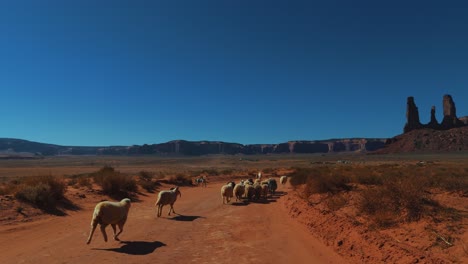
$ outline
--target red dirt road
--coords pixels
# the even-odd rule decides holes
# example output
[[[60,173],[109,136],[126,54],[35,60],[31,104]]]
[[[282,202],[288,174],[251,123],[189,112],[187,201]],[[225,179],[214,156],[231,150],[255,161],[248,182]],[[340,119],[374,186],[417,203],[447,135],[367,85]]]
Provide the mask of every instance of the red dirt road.
[[[167,217],[168,207],[163,208],[163,217],[156,219],[156,209],[154,205],[158,193],[140,197],[141,201],[132,204],[124,231],[120,236],[121,242],[112,240],[112,228],[107,226],[107,234],[111,240],[104,242],[98,227],[90,245],[85,245],[94,206],[98,201],[90,201],[78,212],[69,212],[69,216],[59,217],[51,217],[33,222],[0,226],[0,263],[159,263],[286,263],[345,263],[346,261],[311,235],[306,228],[289,217],[281,202],[282,196],[277,196],[264,203],[252,203],[245,205],[223,205],[220,195],[221,184],[212,183],[207,188],[199,187],[195,188],[181,187],[182,197],[175,203],[175,210],[179,215]],[[282,186],[278,190],[288,190]]]

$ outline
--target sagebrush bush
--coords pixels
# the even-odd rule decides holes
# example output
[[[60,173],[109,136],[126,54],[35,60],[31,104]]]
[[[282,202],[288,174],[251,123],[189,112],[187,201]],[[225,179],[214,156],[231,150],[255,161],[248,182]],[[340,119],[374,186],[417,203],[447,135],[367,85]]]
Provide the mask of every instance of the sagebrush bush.
[[[177,186],[186,185],[193,185],[192,179],[189,177],[183,174],[179,173],[179,174],[170,177],[167,182],[170,184],[179,185]]]
[[[209,176],[216,176],[220,175],[220,173],[217,169],[211,168],[209,169],[204,169],[199,173],[201,174],[205,174]]]
[[[361,198],[358,204],[359,211],[368,215],[386,224],[390,221],[392,215],[395,222],[399,220],[410,221],[418,220],[425,212],[425,205],[430,204],[431,202],[426,191],[427,182],[421,177],[397,177],[385,181],[383,185],[361,191]]]
[[[290,182],[293,187],[298,185],[305,184],[304,190],[307,194],[318,193],[337,193],[341,191],[345,191],[350,190],[349,182],[350,182],[349,177],[339,174],[333,171],[328,167],[317,167],[315,168],[297,168],[294,172],[290,174]]]
[[[232,169],[223,169],[221,172],[221,174],[225,175],[229,175],[233,173],[235,171]]]
[[[140,171],[139,174],[139,180],[138,182],[140,186],[144,189],[149,192],[153,192],[157,185],[157,183],[153,181],[153,173],[152,173],[145,171]]]
[[[135,180],[130,176],[121,173],[117,171],[112,167],[108,166],[105,166],[98,171],[92,174],[94,181],[97,185],[101,186],[103,192],[108,195],[118,197],[128,196],[130,193],[139,191]]]
[[[346,199],[343,195],[339,194],[337,194],[328,198],[325,202],[328,208],[332,211],[336,211],[343,207],[347,204],[347,200]]]
[[[42,183],[40,183],[36,185],[25,185],[16,192],[15,197],[19,200],[32,204],[40,208],[45,209],[55,208],[57,201],[53,197],[49,185]]]
[[[3,183],[0,186],[0,195],[6,195],[13,194],[14,192],[13,188],[11,188],[13,187],[7,184]]]
[[[65,182],[60,178],[49,175],[44,176],[36,176],[24,178],[20,180],[16,188],[15,197],[20,200],[30,203],[42,209],[51,209],[55,208],[58,202],[63,199],[67,188]]]
[[[86,177],[82,176],[84,177],[79,177],[77,180],[77,185],[81,187],[86,187],[90,189],[92,188],[92,184],[91,179],[90,177]]]
[[[289,174],[290,178],[289,180],[291,185],[294,187],[298,185],[304,184],[306,183],[308,178],[313,176],[317,174],[318,172],[318,170],[317,169],[307,168],[295,168],[293,172]],[[327,167],[323,167],[321,168],[325,168]]]
[[[88,174],[77,174],[79,175],[75,175],[69,176],[68,185],[71,186],[86,187],[90,189],[92,188],[92,184],[90,175]]]
[[[331,174],[329,175],[319,174],[309,178],[306,184],[306,188],[309,189],[309,193],[329,193],[334,194],[338,193],[342,191],[348,191],[352,188],[348,185],[350,181],[348,177],[338,174]]]

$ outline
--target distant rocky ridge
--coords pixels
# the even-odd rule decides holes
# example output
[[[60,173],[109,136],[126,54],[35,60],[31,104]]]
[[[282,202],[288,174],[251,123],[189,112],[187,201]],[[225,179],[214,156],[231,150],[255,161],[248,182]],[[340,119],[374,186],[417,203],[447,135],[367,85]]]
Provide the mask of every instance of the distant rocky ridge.
[[[447,130],[438,130],[426,128],[413,130],[407,133],[399,135],[388,140],[386,146],[372,153],[377,154],[404,153],[417,152],[434,153],[468,151],[468,126],[461,127]]]
[[[250,154],[291,153],[344,153],[365,152],[377,150],[385,146],[386,139],[368,139],[364,138],[342,139],[336,139],[312,141],[293,141],[277,144],[254,144],[246,145],[216,141],[194,141],[176,140],[158,144],[149,144],[129,146],[119,146],[97,147],[64,146],[34,142],[18,139],[0,138],[0,156],[9,157],[13,155],[20,156],[26,156],[30,155],[41,156],[70,155],[196,155],[219,154]]]
[[[436,120],[435,113],[435,106],[432,106],[430,122],[427,124],[421,124],[419,117],[419,113],[413,97],[407,97],[407,108],[406,115],[407,121],[404,127],[404,133],[387,140],[385,147],[373,152],[377,154],[402,153],[407,152],[429,152],[427,153],[444,152],[468,151],[468,116],[457,118],[455,103],[450,95],[443,95],[443,112],[444,116],[441,124]]]
[[[459,119],[456,114],[456,107],[451,95],[447,94],[443,96],[443,112],[444,116],[442,122],[440,123],[436,120],[435,113],[436,109],[435,106],[432,106],[431,111],[430,122],[427,124],[421,124],[419,117],[418,107],[416,105],[414,101],[414,97],[407,97],[407,108],[406,115],[407,121],[404,127],[404,133],[407,133],[413,130],[428,128],[436,130],[446,130],[454,128],[462,127],[468,125],[468,116],[463,117]]]

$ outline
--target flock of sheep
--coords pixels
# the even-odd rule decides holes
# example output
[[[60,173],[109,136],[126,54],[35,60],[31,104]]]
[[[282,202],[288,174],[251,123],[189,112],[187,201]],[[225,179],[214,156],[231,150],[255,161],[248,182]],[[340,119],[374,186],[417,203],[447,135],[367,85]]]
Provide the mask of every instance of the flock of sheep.
[[[118,202],[103,201],[97,204],[93,213],[91,224],[91,228],[89,236],[87,240],[88,245],[91,241],[92,237],[97,226],[99,224],[105,242],[107,242],[107,235],[105,229],[108,225],[111,225],[114,234],[113,239],[119,241],[118,236],[122,233],[128,214],[131,204],[130,198],[125,198]],[[249,200],[262,198],[266,199],[268,193],[274,194],[277,188],[276,180],[272,178],[262,181],[261,180],[261,175],[260,172],[255,181],[251,179],[247,180],[243,180],[236,184],[232,182],[222,186],[221,192],[223,203],[229,203],[232,197],[236,196],[236,201],[241,200],[243,196]],[[161,216],[163,205],[171,205],[168,214],[170,216],[171,211],[175,214],[173,206],[177,199],[177,196],[181,197],[181,193],[178,186],[169,190],[164,190],[159,192],[157,201],[155,205],[157,206],[157,217]],[[285,184],[287,180],[286,175],[279,178],[281,184]],[[118,234],[116,230],[117,225],[119,229]]]
[[[254,182],[252,179],[242,180],[238,183],[230,182],[225,185],[221,186],[221,195],[223,204],[229,203],[232,198],[235,197],[236,201],[240,201],[245,197],[248,201],[253,200],[259,200],[260,198],[267,199],[268,194],[274,194],[277,188],[277,183],[275,179],[271,178],[261,181],[261,174],[258,175]],[[287,180],[287,176],[280,176],[280,184],[285,184]]]

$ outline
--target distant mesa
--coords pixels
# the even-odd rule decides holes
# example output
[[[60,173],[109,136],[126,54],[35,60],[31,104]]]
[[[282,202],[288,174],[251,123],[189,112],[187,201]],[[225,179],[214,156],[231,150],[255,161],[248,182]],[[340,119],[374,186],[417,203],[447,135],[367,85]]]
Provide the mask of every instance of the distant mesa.
[[[120,155],[124,156],[131,155],[182,155],[193,156],[215,154],[273,154],[296,153],[300,154],[311,153],[317,153],[321,154],[330,153],[363,153],[373,151],[384,147],[387,139],[373,138],[334,139],[326,140],[304,141],[292,141],[276,144],[250,144],[246,145],[235,143],[216,141],[197,141],[175,140],[164,143],[126,146],[91,147],[69,146],[64,146],[40,143],[17,139],[0,138],[0,158],[10,158],[14,155],[18,156],[17,152],[28,153],[36,157],[45,156],[68,155]]]
[[[414,100],[414,97],[407,97],[407,104],[406,117],[407,121],[404,127],[404,133],[419,129],[428,128],[436,130],[446,130],[454,128],[462,127],[468,125],[468,116],[457,118],[455,102],[453,101],[452,96],[447,94],[443,96],[443,112],[444,116],[442,122],[440,123],[436,120],[435,113],[436,109],[435,106],[432,106],[430,116],[430,122],[427,124],[421,124],[419,117],[419,112]]]

